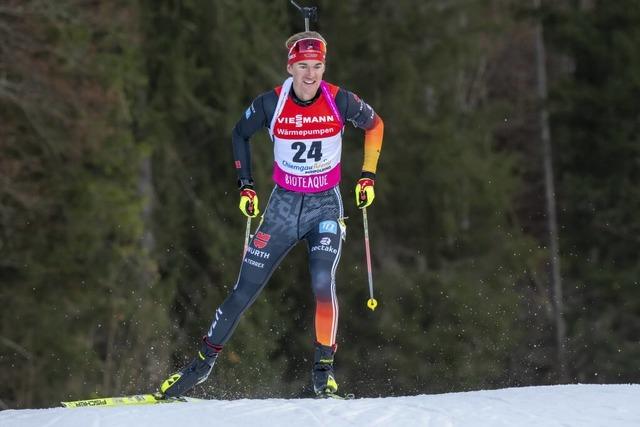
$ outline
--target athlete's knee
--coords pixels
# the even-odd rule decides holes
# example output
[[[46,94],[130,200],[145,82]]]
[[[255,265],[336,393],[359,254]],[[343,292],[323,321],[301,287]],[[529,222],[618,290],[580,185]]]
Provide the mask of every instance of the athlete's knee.
[[[311,272],[311,278],[312,286],[314,293],[318,299],[330,299],[332,294],[333,277],[331,271],[327,269],[320,270],[316,270]]]
[[[230,309],[234,311],[241,312],[245,310],[255,298],[259,292],[262,284],[243,281],[238,284],[228,296],[224,304],[228,310]]]

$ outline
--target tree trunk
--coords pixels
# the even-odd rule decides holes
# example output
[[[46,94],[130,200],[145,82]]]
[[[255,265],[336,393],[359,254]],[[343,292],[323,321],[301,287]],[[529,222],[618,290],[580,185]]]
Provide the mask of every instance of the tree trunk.
[[[539,18],[535,24],[536,64],[537,95],[539,102],[539,122],[543,161],[545,193],[547,216],[547,223],[549,243],[550,273],[550,279],[554,305],[554,320],[556,332],[558,375],[559,382],[567,382],[568,378],[567,371],[566,348],[566,328],[563,315],[562,277],[561,279],[558,234],[558,225],[557,221],[552,152],[548,112],[546,104],[547,92],[546,57],[542,24]],[[541,0],[533,0],[535,9],[540,10]]]

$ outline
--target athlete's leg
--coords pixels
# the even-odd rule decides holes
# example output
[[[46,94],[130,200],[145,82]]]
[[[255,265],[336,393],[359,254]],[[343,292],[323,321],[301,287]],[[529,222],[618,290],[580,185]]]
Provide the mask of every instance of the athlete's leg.
[[[337,347],[336,342],[336,336],[338,320],[338,303],[336,295],[336,287],[335,276],[342,248],[342,229],[339,222],[335,219],[328,219],[319,222],[315,229],[308,234],[310,271],[313,289],[316,301],[315,327],[316,333],[316,340],[312,378],[315,394],[335,393],[338,388],[334,373],[334,355]]]
[[[238,280],[232,291],[216,311],[210,328],[207,335],[208,340],[215,345],[221,346],[225,344],[235,329],[243,312],[253,303],[282,259],[297,242],[297,213],[299,212],[300,196],[295,193],[289,192],[276,188],[272,194],[266,209],[264,217],[249,245],[242,262]]]
[[[308,234],[307,239],[309,247],[309,263],[312,288],[314,293],[316,304],[315,323],[316,341],[325,346],[331,346],[335,345],[338,319],[338,301],[336,295],[336,285],[335,278],[342,248],[342,240],[341,229],[338,220],[334,218],[321,221],[317,224],[316,228]]]
[[[237,283],[231,293],[217,310],[213,323],[208,333],[204,338],[197,356],[192,362],[165,380],[160,389],[165,396],[170,397],[180,396],[207,379],[223,345],[231,336],[242,314],[256,298],[283,257],[297,241],[297,217],[300,210],[301,197],[295,197],[295,193],[282,192],[275,188],[265,211],[264,219],[251,241],[243,259]]]
[[[304,200],[303,211],[301,215],[301,228],[305,232],[304,237],[307,241],[309,246],[309,263],[312,286],[316,302],[315,326],[316,332],[316,341],[320,344],[327,346],[335,345],[338,316],[338,304],[335,286],[335,277],[344,238],[343,209],[339,188],[335,187],[329,191],[307,195]]]
[[[217,310],[212,325],[207,334],[203,339],[198,355],[186,366],[179,371],[171,375],[161,386],[161,392],[168,397],[180,396],[207,379],[223,346],[233,333],[243,312],[252,304],[268,280],[272,272],[286,253],[293,245],[295,241],[287,236],[270,233],[270,221],[265,218],[252,240],[243,259],[238,280],[233,290]]]

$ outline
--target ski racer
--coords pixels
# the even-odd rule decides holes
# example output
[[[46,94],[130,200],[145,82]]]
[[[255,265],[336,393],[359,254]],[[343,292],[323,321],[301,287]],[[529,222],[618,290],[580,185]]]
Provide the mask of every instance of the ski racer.
[[[259,201],[252,177],[250,139],[261,128],[266,127],[274,145],[273,179],[275,183],[260,223],[244,254],[238,279],[232,291],[216,311],[209,332],[203,337],[198,355],[187,365],[164,381],[160,390],[166,397],[179,397],[207,379],[221,350],[232,334],[242,314],[255,300],[276,268],[292,247],[302,240],[307,241],[311,282],[315,298],[315,352],[312,370],[312,381],[315,393],[320,396],[335,394],[338,388],[334,373],[334,359],[338,321],[338,304],[335,279],[346,231],[342,200],[340,192],[342,136],[346,122],[364,130],[364,159],[361,176],[355,187],[356,204],[361,209],[373,203],[375,175],[383,137],[383,122],[370,106],[351,92],[324,81],[326,50],[326,41],[318,32],[306,31],[292,36],[285,42],[288,53],[287,71],[290,75],[281,86],[260,95],[251,103],[233,129],[232,145],[240,195],[240,211],[248,217],[254,218],[260,214]]]

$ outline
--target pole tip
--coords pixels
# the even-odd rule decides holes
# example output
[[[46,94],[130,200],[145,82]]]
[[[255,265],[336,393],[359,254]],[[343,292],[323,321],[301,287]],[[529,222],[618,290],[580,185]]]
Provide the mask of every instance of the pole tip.
[[[372,298],[371,298],[367,301],[367,305],[373,312],[377,306],[378,304],[376,299]]]

